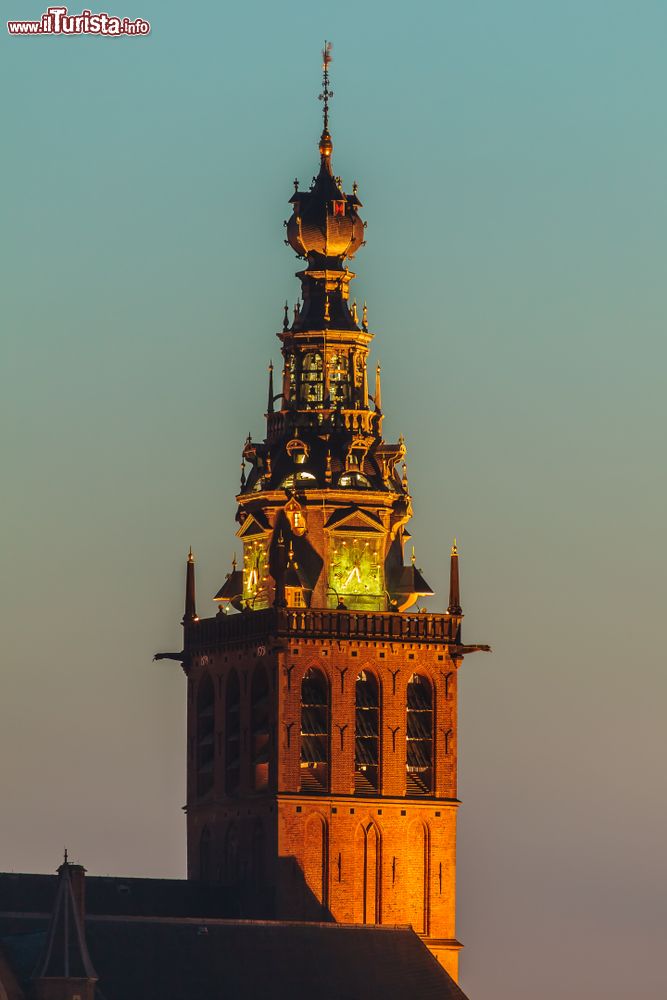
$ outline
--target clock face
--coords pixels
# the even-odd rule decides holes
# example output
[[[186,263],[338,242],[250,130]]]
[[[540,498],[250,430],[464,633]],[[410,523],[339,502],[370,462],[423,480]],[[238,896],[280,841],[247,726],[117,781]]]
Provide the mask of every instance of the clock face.
[[[382,566],[380,553],[382,541],[374,538],[366,538],[362,536],[342,539],[335,538],[333,544],[330,577],[331,589],[339,595],[379,596],[384,594]]]
[[[268,548],[267,543],[264,539],[247,540],[244,545],[244,598],[254,610],[268,605]]]

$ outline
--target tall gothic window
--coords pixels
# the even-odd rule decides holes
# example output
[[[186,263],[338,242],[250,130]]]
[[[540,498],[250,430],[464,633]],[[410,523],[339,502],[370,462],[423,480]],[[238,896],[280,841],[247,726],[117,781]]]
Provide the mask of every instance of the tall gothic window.
[[[207,672],[202,677],[199,684],[197,695],[196,749],[197,757],[197,793],[199,797],[205,796],[213,788],[214,774],[214,687],[210,676]]]
[[[411,860],[411,884],[408,902],[408,920],[417,934],[428,934],[429,906],[430,857],[430,843],[429,830],[426,824],[421,821],[414,821],[408,831],[408,853]]]
[[[269,778],[269,687],[267,673],[265,667],[259,664],[254,671],[251,690],[251,714],[253,785],[254,791],[264,791],[268,788]]]
[[[374,675],[362,670],[357,678],[355,688],[355,793],[360,794],[376,794],[379,788],[380,714],[380,708],[378,682]]]
[[[304,676],[301,687],[301,791],[323,792],[328,790],[329,784],[330,712],[330,695],[328,681],[322,672],[316,669],[309,669]]]
[[[235,670],[232,670],[228,676],[226,691],[225,718],[225,790],[228,795],[234,794],[238,791],[240,783],[240,688],[238,676]]]
[[[303,355],[301,378],[301,401],[309,406],[316,407],[321,405],[323,400],[323,378],[324,372],[322,355],[318,352],[309,352]]]
[[[340,353],[335,353],[329,357],[328,369],[329,394],[332,406],[340,405],[344,405],[349,401],[350,393],[350,382],[348,356]]]
[[[306,823],[304,835],[303,873],[304,877],[302,915],[302,919],[324,919],[326,913],[328,873],[327,869],[328,851],[328,828],[325,818],[317,814],[311,814]]]
[[[407,684],[407,756],[406,760],[407,780],[406,794],[410,796],[431,794],[433,790],[433,697],[431,684],[426,677],[414,673]]]
[[[379,830],[371,820],[358,826],[355,836],[354,852],[355,856],[354,895],[353,901],[354,919],[355,923],[374,924],[380,923],[380,893],[381,879],[380,864],[381,858]]]

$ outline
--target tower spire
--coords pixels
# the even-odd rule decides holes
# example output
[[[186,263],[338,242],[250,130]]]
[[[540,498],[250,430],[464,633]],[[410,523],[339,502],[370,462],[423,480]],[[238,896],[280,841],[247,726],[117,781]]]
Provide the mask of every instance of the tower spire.
[[[375,390],[375,395],[374,399],[376,411],[381,412],[382,408],[381,399],[381,367],[378,362],[376,369]]]
[[[319,148],[322,159],[322,163],[325,164],[330,172],[330,164],[331,154],[333,146],[329,130],[329,101],[334,95],[329,86],[329,65],[332,60],[332,43],[325,40],[324,47],[322,51],[323,73],[322,91],[319,96],[319,100],[323,101],[323,129],[320,140]]]
[[[460,603],[459,564],[459,560],[456,539],[454,539],[451,550],[450,561],[450,584],[448,613],[454,615],[462,615],[462,610]]]
[[[191,546],[190,548],[187,560],[186,573],[186,582],[185,605],[184,611],[183,624],[189,623],[197,620],[195,600],[195,573],[194,558]]]

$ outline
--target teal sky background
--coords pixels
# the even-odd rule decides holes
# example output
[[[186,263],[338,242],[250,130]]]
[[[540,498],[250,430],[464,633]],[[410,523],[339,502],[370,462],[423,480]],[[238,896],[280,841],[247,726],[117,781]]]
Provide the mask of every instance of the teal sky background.
[[[461,983],[475,1000],[665,997],[665,924],[665,512],[667,133],[665,121],[667,5],[596,0],[300,4],[115,1],[102,10],[152,21],[148,38],[0,38],[2,109],[0,452],[2,456],[0,775],[0,870],[52,871],[64,846],[94,874],[184,875],[185,681],[177,664],[150,662],[156,649],[180,649],[185,552],[196,550],[199,613],[208,614],[236,547],[234,516],[241,446],[248,431],[262,437],[268,360],[277,358],[282,303],[297,296],[297,261],[282,241],[294,176],[307,183],[317,167],[321,44],[334,40],[332,124],[335,172],[360,185],[368,243],[355,260],[357,299],[368,301],[374,358],[382,361],[386,437],[406,436],[418,564],[438,593],[429,606],[444,608],[450,538],[460,539],[465,639],[492,644],[495,653],[468,657],[462,673],[459,857],[459,936],[465,945]],[[39,17],[47,4],[7,0],[2,17]]]

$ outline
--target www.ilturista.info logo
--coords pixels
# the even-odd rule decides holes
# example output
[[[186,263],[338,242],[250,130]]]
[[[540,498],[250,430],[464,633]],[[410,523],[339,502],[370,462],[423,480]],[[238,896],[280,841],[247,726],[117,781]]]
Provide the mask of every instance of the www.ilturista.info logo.
[[[69,14],[67,7],[49,7],[38,21],[7,21],[8,34],[17,35],[55,35],[64,34],[68,35],[85,34],[102,35],[112,37],[147,35],[150,31],[150,22],[140,18],[134,20],[124,17],[111,16],[107,13],[94,14],[86,9],[77,15]]]

